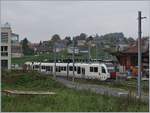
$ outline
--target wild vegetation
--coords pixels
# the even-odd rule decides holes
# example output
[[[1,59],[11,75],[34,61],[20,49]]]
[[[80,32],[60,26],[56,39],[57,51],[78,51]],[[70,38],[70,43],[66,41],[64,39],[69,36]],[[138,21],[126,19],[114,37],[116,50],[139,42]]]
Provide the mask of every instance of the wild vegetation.
[[[145,112],[149,110],[149,105],[146,103],[141,102],[129,99],[130,98],[122,98],[112,97],[105,95],[96,94],[89,91],[78,91],[71,89],[67,88],[63,85],[53,80],[52,76],[43,76],[39,73],[32,71],[33,72],[12,71],[10,72],[2,72],[2,90],[7,89],[23,90],[27,90],[32,91],[30,90],[37,91],[52,91],[57,93],[56,95],[38,96],[18,96],[9,96],[2,94],[1,104],[2,106],[2,111],[4,111],[11,112],[11,111],[15,112],[20,111],[24,112],[31,111],[31,112],[38,111],[45,111],[49,112],[56,111],[66,111],[71,112],[75,111],[77,112],[82,111],[80,112],[89,111],[115,111],[131,111],[129,112],[136,111],[141,111]]]

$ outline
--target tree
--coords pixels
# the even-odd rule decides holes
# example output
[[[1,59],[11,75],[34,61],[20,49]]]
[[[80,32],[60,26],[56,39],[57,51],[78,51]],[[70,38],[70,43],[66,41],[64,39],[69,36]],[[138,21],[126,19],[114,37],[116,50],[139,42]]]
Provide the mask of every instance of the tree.
[[[53,42],[57,42],[61,40],[59,35],[58,34],[54,34],[56,35],[53,35],[51,41]]]
[[[87,41],[88,42],[94,40],[94,37],[90,36],[86,39]]]
[[[79,37],[81,38],[79,39],[85,40],[87,36],[85,33],[81,33]]]
[[[72,43],[71,38],[72,37],[66,36],[65,39],[67,43],[67,46],[71,44]]]
[[[39,46],[43,45],[42,44],[42,41],[40,41]]]
[[[136,41],[131,37],[130,37],[127,39],[128,43],[134,43]]]
[[[23,53],[25,55],[29,55],[33,54],[34,51],[30,48],[29,47],[28,43],[29,45],[29,40],[28,42],[27,38],[25,38],[21,41]]]

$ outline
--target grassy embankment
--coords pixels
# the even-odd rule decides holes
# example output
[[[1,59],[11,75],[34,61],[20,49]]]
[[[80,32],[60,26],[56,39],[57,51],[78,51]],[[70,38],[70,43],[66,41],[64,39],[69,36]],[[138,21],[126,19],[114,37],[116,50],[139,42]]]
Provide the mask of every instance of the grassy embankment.
[[[122,80],[114,80],[110,82],[102,81],[100,82],[99,80],[95,80],[81,79],[75,79],[75,82],[83,83],[88,84],[92,84],[99,85],[107,87],[114,88],[123,89],[131,92],[132,94],[136,94],[137,92],[137,81],[136,79]],[[149,95],[149,81],[141,81],[142,94],[145,95]]]
[[[96,111],[144,111],[148,111],[149,107],[147,103],[140,102],[133,100],[114,97],[105,96],[98,94],[93,93],[89,91],[78,91],[71,89],[67,88],[61,84],[53,80],[51,76],[40,76],[40,74],[36,72],[24,72],[26,73],[13,71],[11,72],[2,72],[2,89],[10,89],[25,90],[52,91],[58,93],[55,95],[36,96],[38,95],[32,96],[10,96],[2,95],[2,111],[31,111],[60,111]]]

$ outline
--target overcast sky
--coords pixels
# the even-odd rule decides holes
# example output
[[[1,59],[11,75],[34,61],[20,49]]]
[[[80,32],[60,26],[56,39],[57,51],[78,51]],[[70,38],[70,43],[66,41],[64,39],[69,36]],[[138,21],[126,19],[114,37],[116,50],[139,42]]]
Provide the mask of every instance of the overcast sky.
[[[1,23],[9,22],[11,25],[13,32],[14,32],[20,35],[20,40],[26,37],[33,42],[38,42],[41,40],[49,40],[53,34],[59,34],[63,38],[66,36],[74,36],[78,35],[83,32],[89,35],[93,35],[97,34],[101,35],[112,32],[123,32],[126,37],[130,37],[137,38],[137,14],[139,10],[142,11],[142,15],[147,17],[147,19],[142,20],[142,28],[143,36],[149,36],[150,26],[150,1],[135,2],[137,1],[111,1],[113,2],[107,1],[108,2],[100,1],[56,1],[58,2],[50,1],[6,1],[1,3]]]

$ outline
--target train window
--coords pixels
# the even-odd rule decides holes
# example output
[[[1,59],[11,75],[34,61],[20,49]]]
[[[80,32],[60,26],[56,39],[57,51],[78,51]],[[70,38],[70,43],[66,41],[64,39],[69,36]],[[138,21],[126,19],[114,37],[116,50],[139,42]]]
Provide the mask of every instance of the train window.
[[[35,68],[39,68],[39,65],[35,65]]]
[[[59,65],[58,69],[59,73],[61,71],[61,67]]]
[[[64,70],[63,66],[62,68],[61,66],[61,70]]]
[[[98,72],[98,67],[94,67],[94,72]]]
[[[50,71],[52,72],[53,71],[53,67],[50,67]]]
[[[50,67],[48,66],[46,66],[46,71],[50,71]]]
[[[76,67],[74,67],[74,71],[76,71]]]
[[[57,65],[56,67],[56,72],[60,71],[59,70],[59,67]]]
[[[93,67],[90,67],[90,72],[93,72]]]
[[[81,72],[81,68],[79,66],[77,69],[77,74],[80,74]]]
[[[69,69],[71,71],[73,71],[73,66],[70,66]]]
[[[102,73],[106,73],[106,71],[104,67],[102,67]]]
[[[45,66],[42,66],[42,69],[45,69]]]
[[[64,67],[64,71],[66,71],[66,67]]]

